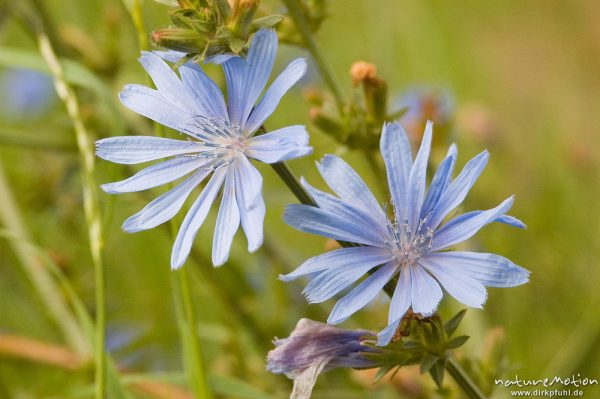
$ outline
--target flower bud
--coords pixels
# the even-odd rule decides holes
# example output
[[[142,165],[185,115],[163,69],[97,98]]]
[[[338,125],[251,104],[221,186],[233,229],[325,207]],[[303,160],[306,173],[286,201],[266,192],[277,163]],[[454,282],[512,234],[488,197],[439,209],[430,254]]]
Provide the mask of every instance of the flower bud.
[[[154,31],[151,35],[152,42],[162,47],[173,50],[194,53],[201,53],[204,48],[207,44],[207,40],[194,30],[190,29],[174,27],[175,28],[165,28]]]
[[[234,4],[232,11],[231,19],[229,25],[232,31],[238,34],[238,36],[247,37],[249,33],[252,20],[261,0],[237,0]]]
[[[315,88],[313,87],[308,87],[303,90],[302,94],[305,100],[310,104],[319,107],[323,105],[324,100],[321,92]]]
[[[350,74],[352,79],[352,84],[357,87],[366,80],[375,79],[377,74],[377,69],[375,64],[362,61],[358,61],[353,63],[350,70]]]
[[[373,123],[378,126],[386,120],[387,108],[387,83],[383,80],[377,77],[377,69],[375,64],[362,61],[359,61],[352,64],[350,71],[352,83],[355,87],[362,85],[364,91],[365,103],[368,115]]]

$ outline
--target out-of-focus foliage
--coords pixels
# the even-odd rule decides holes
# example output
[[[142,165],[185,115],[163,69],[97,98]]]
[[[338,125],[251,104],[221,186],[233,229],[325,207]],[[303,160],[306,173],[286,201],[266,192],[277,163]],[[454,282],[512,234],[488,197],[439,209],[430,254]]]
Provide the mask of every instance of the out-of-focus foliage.
[[[483,209],[505,197],[507,188],[517,195],[512,213],[528,224],[528,230],[517,232],[502,226],[487,226],[470,248],[499,253],[532,271],[530,284],[508,290],[491,290],[484,310],[469,310],[456,334],[472,337],[458,352],[465,355],[464,365],[484,387],[496,375],[539,378],[576,373],[597,379],[600,368],[600,321],[598,317],[600,272],[596,255],[600,250],[600,236],[595,232],[600,221],[600,129],[595,120],[600,104],[600,6],[593,0],[567,2],[471,1],[458,4],[439,1],[331,0],[315,26],[318,42],[348,100],[363,94],[353,87],[348,70],[360,59],[377,64],[377,77],[386,81],[389,106],[415,86],[451,94],[453,106],[442,149],[451,141],[459,142],[463,161],[487,147],[493,159],[464,206],[466,210]],[[89,397],[94,377],[89,359],[78,359],[73,368],[67,343],[22,270],[11,227],[17,217],[29,234],[27,245],[37,248],[64,276],[89,312],[94,306],[94,283],[82,207],[81,183],[72,127],[63,105],[51,97],[39,107],[48,86],[36,77],[19,88],[3,89],[0,99],[0,208],[0,349],[7,338],[18,336],[43,344],[28,358],[0,353],[0,397]],[[229,264],[214,270],[209,261],[214,212],[198,235],[190,267],[200,333],[212,383],[221,397],[283,398],[290,390],[288,381],[263,370],[273,336],[286,337],[301,316],[324,321],[334,301],[308,306],[300,293],[304,282],[284,284],[276,276],[289,272],[310,256],[323,252],[326,240],[296,232],[281,221],[283,206],[296,201],[271,170],[261,165],[267,209],[265,246],[254,255],[248,254],[242,234],[237,235]],[[135,398],[156,397],[157,383],[185,387],[174,301],[174,275],[169,269],[170,227],[129,235],[120,230],[120,223],[161,192],[158,188],[150,194],[101,196],[106,246],[109,351],[125,376],[123,380]],[[67,77],[76,87],[86,125],[98,138],[121,134],[154,134],[152,124],[118,104],[118,93],[125,83],[149,83],[137,60],[141,42],[130,12],[137,3],[147,44],[152,31],[170,24],[167,6],[151,1],[114,1],[39,0],[50,35],[66,63]],[[435,383],[419,376],[418,365],[374,384],[372,371],[333,370],[319,377],[314,398],[362,398],[431,397]],[[2,10],[0,14],[0,75],[14,83],[13,70],[25,67],[47,72],[28,27]],[[296,173],[320,183],[313,161],[326,153],[339,153],[363,175],[383,203],[387,195],[360,150],[350,149],[313,126],[310,130],[315,156],[290,163]],[[270,130],[290,124],[312,124],[301,88],[287,95],[267,125]],[[380,301],[344,323],[346,328],[384,327],[388,315],[383,294]],[[130,176],[130,171],[124,167],[97,161],[96,178],[99,184]],[[337,112],[314,67],[302,83],[319,90],[324,111],[335,116]],[[290,59],[307,53],[299,47],[283,45],[274,70],[279,71]],[[265,14],[286,14],[280,1],[261,2]],[[447,319],[461,307],[447,297],[440,311]],[[24,118],[11,111],[15,106],[33,107]],[[27,95],[37,83],[41,94],[30,104]],[[222,83],[218,69],[208,66],[208,73]],[[590,387],[585,394],[593,398],[599,388]],[[7,208],[9,193],[18,208]],[[432,156],[439,163],[443,150]]]

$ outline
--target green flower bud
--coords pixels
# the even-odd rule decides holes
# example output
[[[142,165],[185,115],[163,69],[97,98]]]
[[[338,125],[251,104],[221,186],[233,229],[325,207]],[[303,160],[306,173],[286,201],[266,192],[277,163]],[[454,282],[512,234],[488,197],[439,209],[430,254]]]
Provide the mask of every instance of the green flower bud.
[[[170,28],[165,28],[154,31],[151,35],[152,42],[162,47],[174,50],[192,53],[201,53],[207,44],[205,37],[204,37],[194,30],[190,29],[175,27]]]

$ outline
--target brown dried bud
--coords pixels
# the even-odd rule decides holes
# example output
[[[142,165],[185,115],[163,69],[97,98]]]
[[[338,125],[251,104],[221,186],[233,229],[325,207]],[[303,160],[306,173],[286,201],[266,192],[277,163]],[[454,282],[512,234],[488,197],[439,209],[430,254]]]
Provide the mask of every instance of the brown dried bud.
[[[374,80],[377,76],[377,69],[375,64],[362,61],[358,61],[353,63],[350,70],[350,74],[352,79],[352,84],[356,87],[362,82],[368,80]]]

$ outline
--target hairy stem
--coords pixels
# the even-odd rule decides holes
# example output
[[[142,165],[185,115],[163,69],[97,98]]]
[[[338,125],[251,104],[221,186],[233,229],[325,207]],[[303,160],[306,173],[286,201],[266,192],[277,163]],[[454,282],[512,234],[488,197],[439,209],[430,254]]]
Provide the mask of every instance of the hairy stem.
[[[485,399],[485,397],[478,387],[471,379],[461,366],[453,358],[449,358],[446,364],[445,368],[454,379],[464,392],[470,399]]]
[[[52,73],[56,90],[59,97],[64,103],[74,128],[83,171],[82,176],[83,184],[84,210],[88,231],[90,249],[94,271],[96,287],[96,326],[94,343],[96,392],[96,399],[104,399],[106,395],[106,365],[105,342],[105,326],[106,322],[105,309],[105,271],[102,258],[102,250],[103,246],[101,217],[97,194],[97,184],[94,177],[94,151],[91,137],[84,124],[80,112],[79,103],[74,91],[66,82],[63,69],[48,37],[45,33],[42,24],[38,22],[35,26],[40,52]]]

